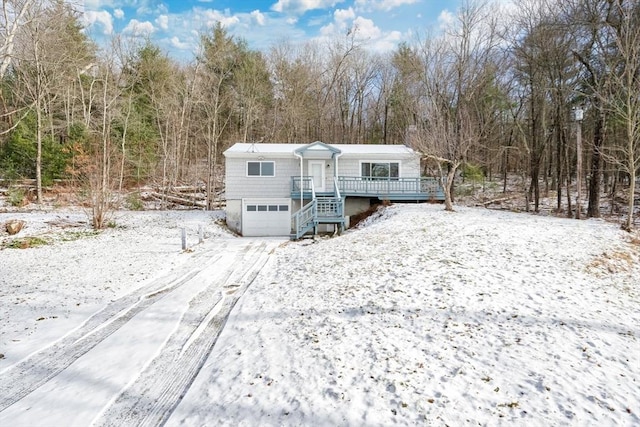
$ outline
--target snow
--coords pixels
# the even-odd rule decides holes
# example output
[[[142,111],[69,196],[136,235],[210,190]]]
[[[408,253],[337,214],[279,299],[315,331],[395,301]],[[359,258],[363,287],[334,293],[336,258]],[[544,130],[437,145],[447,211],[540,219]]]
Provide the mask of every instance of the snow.
[[[62,211],[0,214],[0,225],[9,219],[24,218],[28,227],[17,236],[47,234],[54,243],[35,248],[0,250],[0,370],[0,377],[22,379],[15,370],[37,360],[38,355],[68,356],[64,349],[89,343],[87,351],[50,371],[50,378],[0,412],[0,425],[114,425],[133,419],[122,408],[142,397],[153,402],[142,405],[169,426],[234,425],[617,425],[640,425],[640,239],[603,220],[576,220],[461,207],[446,213],[440,205],[391,205],[340,237],[288,242],[281,239],[248,239],[235,237],[216,224],[219,212],[121,212],[114,228],[93,236],[81,211]],[[180,228],[188,228],[189,251],[180,250]],[[151,377],[175,378],[165,391]],[[5,385],[0,391],[0,403],[16,390]],[[207,239],[198,244],[197,229],[203,227]],[[174,403],[153,406],[172,397]],[[75,230],[74,240],[62,238]],[[105,307],[119,314],[108,317]],[[220,316],[230,310],[226,324]],[[76,227],[59,228],[66,221]],[[201,352],[190,358],[193,348]]]

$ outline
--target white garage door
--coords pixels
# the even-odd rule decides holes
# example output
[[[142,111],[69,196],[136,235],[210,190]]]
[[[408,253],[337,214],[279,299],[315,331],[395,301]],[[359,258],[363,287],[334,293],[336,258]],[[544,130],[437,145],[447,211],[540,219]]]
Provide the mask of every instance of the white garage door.
[[[242,232],[243,236],[288,236],[291,232],[291,203],[290,199],[243,199],[242,216]]]

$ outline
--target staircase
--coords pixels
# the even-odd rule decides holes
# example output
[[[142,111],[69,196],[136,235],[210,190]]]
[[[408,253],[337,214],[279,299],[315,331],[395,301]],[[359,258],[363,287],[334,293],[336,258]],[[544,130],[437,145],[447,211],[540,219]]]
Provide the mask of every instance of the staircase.
[[[295,240],[299,239],[312,230],[317,235],[317,226],[320,224],[335,224],[337,231],[341,232],[344,228],[345,223],[344,212],[344,202],[339,191],[336,180],[334,180],[334,193],[329,195],[317,196],[311,181],[311,190],[312,200],[292,215],[292,233],[291,238]]]

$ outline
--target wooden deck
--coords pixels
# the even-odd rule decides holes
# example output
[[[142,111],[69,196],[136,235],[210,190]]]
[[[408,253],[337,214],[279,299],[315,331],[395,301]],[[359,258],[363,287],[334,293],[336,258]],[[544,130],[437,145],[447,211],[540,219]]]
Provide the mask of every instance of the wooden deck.
[[[352,197],[375,198],[392,201],[444,201],[444,193],[436,178],[393,178],[387,179],[339,176],[336,180],[339,192],[342,197]],[[302,185],[300,177],[291,177],[291,198],[300,198],[300,192],[303,191],[303,198],[312,198],[313,194],[311,177],[302,177]],[[333,193],[314,193],[318,196],[333,196]]]
[[[310,201],[292,215],[292,239],[298,239],[312,230],[316,233],[319,224],[334,224],[341,230],[345,227],[344,207],[346,197],[377,198],[381,200],[414,202],[429,201],[444,201],[444,193],[436,178],[393,178],[389,179],[354,177],[338,177],[334,179],[334,187],[332,192],[316,192],[313,183],[312,177],[291,177],[291,197],[295,199],[303,198]]]

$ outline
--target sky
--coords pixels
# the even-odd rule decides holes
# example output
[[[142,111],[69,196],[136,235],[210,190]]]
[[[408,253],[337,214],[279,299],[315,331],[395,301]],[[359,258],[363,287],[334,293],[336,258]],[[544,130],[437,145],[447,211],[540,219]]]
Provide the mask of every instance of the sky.
[[[198,45],[199,35],[219,23],[231,34],[246,40],[250,48],[258,50],[267,50],[272,46],[288,41],[301,42],[309,40],[323,40],[347,34],[355,28],[355,37],[372,50],[382,52],[394,49],[399,42],[411,40],[415,35],[440,26],[450,21],[461,0],[117,0],[84,0],[83,17],[89,35],[100,44],[116,34],[151,40],[171,56],[178,59],[192,58]]]

